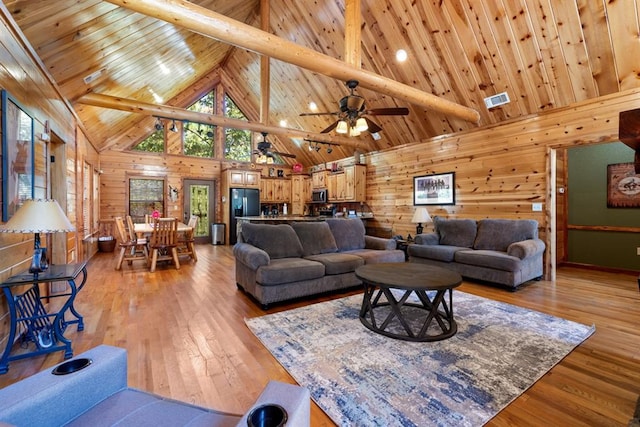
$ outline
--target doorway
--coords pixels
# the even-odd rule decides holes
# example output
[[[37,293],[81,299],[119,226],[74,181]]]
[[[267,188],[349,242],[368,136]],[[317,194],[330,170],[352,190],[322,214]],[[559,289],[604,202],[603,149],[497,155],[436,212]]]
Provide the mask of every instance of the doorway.
[[[185,179],[183,182],[183,222],[188,223],[190,217],[194,215],[198,217],[197,226],[194,235],[196,243],[211,243],[210,230],[210,225],[215,217],[215,181],[209,180],[201,180]]]

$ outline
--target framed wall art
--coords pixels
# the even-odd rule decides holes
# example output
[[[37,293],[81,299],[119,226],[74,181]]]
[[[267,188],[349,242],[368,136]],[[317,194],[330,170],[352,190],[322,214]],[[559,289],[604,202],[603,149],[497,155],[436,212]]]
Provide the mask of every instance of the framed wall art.
[[[607,165],[607,208],[636,208],[640,207],[640,175],[635,174],[634,163],[620,163]]]
[[[8,221],[22,204],[25,200],[34,198],[34,121],[27,111],[14,99],[10,96],[6,90],[1,90],[2,124],[2,218],[4,222]]]
[[[446,173],[427,175],[414,177],[414,183],[413,187],[414,197],[414,205],[455,205],[455,172],[448,172]]]

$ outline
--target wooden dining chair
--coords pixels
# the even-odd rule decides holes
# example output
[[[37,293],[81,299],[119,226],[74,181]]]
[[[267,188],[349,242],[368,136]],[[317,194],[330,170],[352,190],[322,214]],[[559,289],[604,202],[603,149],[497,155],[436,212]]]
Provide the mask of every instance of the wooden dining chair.
[[[195,230],[197,226],[198,216],[192,215],[187,225],[191,229],[179,235],[178,246],[178,252],[180,256],[184,256],[188,255],[197,263],[197,256],[195,248]]]
[[[155,218],[153,230],[149,241],[150,259],[150,271],[154,273],[158,261],[173,261],[175,268],[180,270],[180,265],[177,248],[177,218]]]
[[[131,216],[127,214],[126,219],[126,223],[129,236],[131,241],[136,241],[137,245],[136,249],[142,251],[148,255],[148,238],[145,236],[140,236],[135,232],[135,228],[133,220]]]
[[[129,234],[125,226],[125,223],[122,217],[116,217],[115,222],[118,235],[118,243],[120,250],[119,252],[115,269],[120,270],[122,266],[122,263],[126,260],[130,266],[133,261],[140,260],[148,261],[148,253],[146,245],[146,241],[139,243],[137,239],[132,239]]]

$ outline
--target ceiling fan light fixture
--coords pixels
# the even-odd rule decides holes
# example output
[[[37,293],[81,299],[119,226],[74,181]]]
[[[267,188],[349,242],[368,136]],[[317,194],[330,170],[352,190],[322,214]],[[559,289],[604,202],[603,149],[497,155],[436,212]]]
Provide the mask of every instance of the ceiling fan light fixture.
[[[341,134],[345,134],[349,131],[349,127],[346,121],[342,120],[341,119],[338,123],[338,124],[336,127],[336,132]]]
[[[366,119],[362,118],[364,117],[359,117],[361,118],[358,118],[355,125],[355,129],[359,132],[362,132],[368,130],[368,125]]]
[[[361,133],[362,132],[355,127],[351,127],[350,129],[349,127],[349,132],[348,136],[354,136],[352,137],[360,136]]]

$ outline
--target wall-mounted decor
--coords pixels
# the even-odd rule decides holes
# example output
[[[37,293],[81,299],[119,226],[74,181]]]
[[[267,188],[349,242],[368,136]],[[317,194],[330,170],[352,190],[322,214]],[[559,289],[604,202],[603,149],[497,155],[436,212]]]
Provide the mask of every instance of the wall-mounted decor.
[[[2,220],[6,223],[26,200],[34,198],[34,128],[33,119],[21,105],[4,90],[1,90],[2,123]]]
[[[455,172],[446,173],[427,175],[414,177],[414,205],[455,205]]]
[[[640,207],[640,175],[635,173],[634,163],[620,163],[607,165],[607,207],[612,208],[635,208]]]

